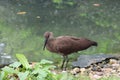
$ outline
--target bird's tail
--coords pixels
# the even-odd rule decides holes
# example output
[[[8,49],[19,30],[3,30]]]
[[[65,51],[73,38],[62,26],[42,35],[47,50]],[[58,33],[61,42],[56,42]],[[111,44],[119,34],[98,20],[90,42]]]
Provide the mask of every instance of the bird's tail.
[[[92,45],[94,46],[98,46],[98,43],[93,41]]]

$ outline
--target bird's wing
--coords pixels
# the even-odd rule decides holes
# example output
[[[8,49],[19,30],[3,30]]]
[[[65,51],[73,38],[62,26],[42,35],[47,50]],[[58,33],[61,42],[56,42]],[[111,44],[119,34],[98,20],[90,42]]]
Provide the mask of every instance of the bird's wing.
[[[64,40],[69,39],[78,40],[82,38],[78,38],[73,36],[59,36],[61,37],[57,37],[57,39],[66,39]]]
[[[74,42],[74,40],[73,40],[69,37],[63,37],[65,38],[60,38],[57,40],[56,41],[56,50],[57,50],[62,53],[70,53],[72,49],[73,51],[75,45],[76,44],[78,43]]]
[[[83,41],[81,40],[85,40],[90,41],[86,38],[82,37],[83,38],[79,37],[80,38],[71,36],[70,38],[73,40],[77,41],[78,40]]]
[[[80,40],[80,38],[75,37],[71,37],[72,40]]]

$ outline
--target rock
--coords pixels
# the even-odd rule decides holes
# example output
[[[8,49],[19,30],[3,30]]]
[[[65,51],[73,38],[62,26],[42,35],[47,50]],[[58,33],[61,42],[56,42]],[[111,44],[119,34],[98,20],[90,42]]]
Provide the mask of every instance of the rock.
[[[81,68],[80,70],[81,74],[84,74],[86,70],[85,68]]]
[[[70,72],[74,75],[75,75],[79,73],[80,72],[80,68],[75,68]]]
[[[93,75],[92,71],[89,75],[90,79],[92,80],[96,80],[101,78],[103,76],[98,75],[94,73]]]
[[[118,61],[114,59],[110,59],[109,64],[117,64],[118,62]]]
[[[92,71],[96,71],[101,72],[101,67],[99,66],[92,66],[91,69]]]
[[[117,71],[119,74],[120,72],[120,65]]]
[[[90,75],[88,76],[92,79],[90,80],[96,80],[101,78],[102,77],[109,77],[115,75],[113,76],[117,76],[120,77],[120,58],[119,60],[120,56],[118,55],[119,56],[109,55],[105,56],[107,55],[90,55],[92,56],[84,55],[86,56],[79,57],[77,61],[75,63],[74,61],[74,66],[72,67],[78,66],[81,68],[74,68],[73,73],[74,74],[81,73],[79,74],[86,75]]]
[[[93,75],[93,78],[98,79],[99,79],[103,76],[96,75]]]
[[[112,67],[114,67],[118,68],[120,65],[120,64],[112,64]]]
[[[80,55],[77,60],[78,61],[73,62],[72,65],[73,67],[77,67],[84,68],[88,67],[92,64],[98,63],[103,61],[107,59],[110,59],[115,58],[117,57],[111,54],[94,54],[92,55]]]
[[[104,68],[101,70],[105,73],[109,73],[114,69],[110,68]]]

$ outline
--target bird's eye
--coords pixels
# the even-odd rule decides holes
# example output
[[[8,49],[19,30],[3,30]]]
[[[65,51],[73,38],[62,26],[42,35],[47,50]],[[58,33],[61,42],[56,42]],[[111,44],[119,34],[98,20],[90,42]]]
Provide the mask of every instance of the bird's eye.
[[[45,36],[47,37],[45,38],[49,38],[49,34]]]
[[[44,37],[47,38],[50,36],[47,34],[45,34]]]

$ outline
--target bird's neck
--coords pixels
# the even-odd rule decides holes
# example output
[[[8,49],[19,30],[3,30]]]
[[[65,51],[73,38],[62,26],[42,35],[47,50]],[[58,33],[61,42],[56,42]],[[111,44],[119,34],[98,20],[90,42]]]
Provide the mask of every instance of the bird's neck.
[[[56,39],[52,36],[50,36],[48,40],[48,42],[54,41]]]
[[[49,37],[49,39],[53,39],[54,37],[52,33]]]

